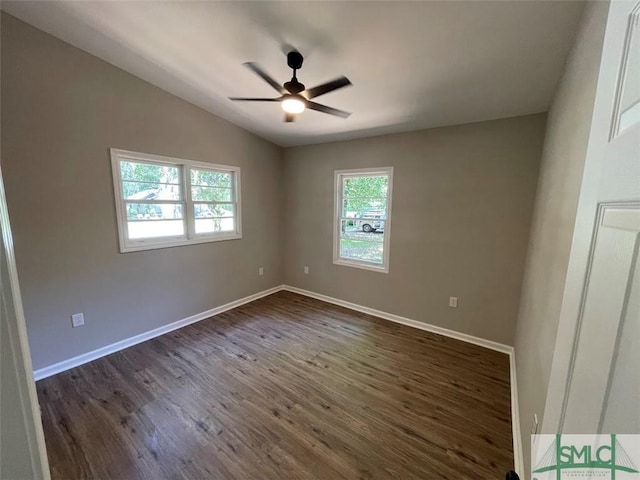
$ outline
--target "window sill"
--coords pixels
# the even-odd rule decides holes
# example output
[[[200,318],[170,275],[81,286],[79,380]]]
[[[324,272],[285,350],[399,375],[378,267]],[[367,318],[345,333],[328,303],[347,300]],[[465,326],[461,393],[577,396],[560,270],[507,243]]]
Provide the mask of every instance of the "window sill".
[[[242,238],[241,234],[234,233],[226,235],[206,236],[197,237],[190,239],[173,240],[159,243],[150,243],[141,242],[137,244],[132,243],[125,245],[122,241],[120,245],[120,253],[127,253],[146,250],[151,250],[175,247],[199,244],[238,239]]]
[[[389,271],[388,266],[361,262],[343,259],[334,259],[333,263],[337,265],[357,268],[386,274]]]

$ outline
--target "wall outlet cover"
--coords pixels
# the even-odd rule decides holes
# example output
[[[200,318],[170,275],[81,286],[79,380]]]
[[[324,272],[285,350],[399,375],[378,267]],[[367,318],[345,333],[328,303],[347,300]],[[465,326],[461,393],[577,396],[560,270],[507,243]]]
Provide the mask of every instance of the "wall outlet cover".
[[[71,317],[72,327],[75,328],[81,326],[83,326],[85,322],[83,313],[76,313],[78,314],[73,314]]]

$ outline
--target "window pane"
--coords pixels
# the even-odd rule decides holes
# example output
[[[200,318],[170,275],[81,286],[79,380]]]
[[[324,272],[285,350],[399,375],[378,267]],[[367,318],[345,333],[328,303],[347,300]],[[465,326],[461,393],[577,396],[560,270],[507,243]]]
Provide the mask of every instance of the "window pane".
[[[176,166],[164,165],[156,165],[126,161],[120,161],[121,179],[126,180],[150,183],[163,183],[180,184],[180,168]]]
[[[341,195],[340,213],[338,238],[339,250],[338,254],[340,258],[378,265],[383,265],[385,256],[385,228],[388,210],[388,203],[389,175],[385,173],[379,174],[363,175],[355,172],[341,177],[340,182],[337,186]]]
[[[136,203],[126,203],[127,220],[150,220],[183,219],[183,205],[178,203],[170,204],[137,203]]]
[[[234,217],[234,208],[233,204],[218,204],[198,203],[194,205],[194,214],[196,218]]]
[[[378,264],[383,264],[383,242],[372,242],[364,240],[359,240],[347,237],[340,238],[340,257],[344,259],[348,259],[368,262]]]
[[[123,198],[127,200],[180,200],[180,186],[172,184],[163,184],[123,181],[122,186]]]
[[[386,212],[387,202],[386,198],[345,198],[343,202],[343,209],[342,216],[353,218],[357,217],[376,218],[385,218]]]
[[[184,236],[184,220],[138,220],[136,221],[127,221],[129,239],[155,238],[157,237],[178,236]]]
[[[192,186],[191,193],[193,201],[213,201],[217,202],[221,201],[225,201],[229,202],[232,201],[232,190],[228,188],[208,187],[198,186]]]
[[[231,188],[232,184],[232,173],[215,172],[206,170],[192,169],[191,170],[191,184],[193,185],[217,187],[227,188]]]
[[[379,176],[349,177],[343,179],[343,197],[376,197],[378,198],[387,196],[388,182],[388,176],[384,175]]]
[[[347,219],[341,221],[341,230],[340,234],[341,238],[349,238],[374,242],[384,242],[384,234],[385,222],[376,220]]]
[[[222,232],[235,232],[235,220],[232,218],[204,218],[200,219],[195,219],[195,230],[197,234],[207,233]]]
[[[116,205],[121,252],[175,245],[182,245],[233,238],[241,230],[239,194],[240,184],[240,169],[235,167],[195,162],[115,149],[111,149],[112,166],[116,193]]]

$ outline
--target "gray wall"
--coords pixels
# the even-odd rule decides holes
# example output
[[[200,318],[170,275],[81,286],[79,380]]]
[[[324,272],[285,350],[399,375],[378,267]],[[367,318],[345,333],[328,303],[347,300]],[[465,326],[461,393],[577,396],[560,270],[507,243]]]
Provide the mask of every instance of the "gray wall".
[[[285,283],[359,304],[509,345],[513,344],[529,231],[545,125],[545,114],[528,116],[343,142],[285,149],[286,220]],[[388,274],[335,265],[332,261],[334,194],[334,170],[339,169],[394,166],[392,226],[390,248],[390,270]],[[459,297],[458,309],[448,308],[449,295]],[[310,266],[310,275],[303,275],[304,265]]]
[[[70,45],[56,39],[8,15],[2,13],[2,156],[9,210],[12,218],[17,259],[34,367],[38,369],[282,283],[281,265],[282,155],[281,149]],[[123,254],[119,254],[109,147],[240,166],[242,170],[243,239]],[[69,315],[78,312],[85,313],[86,326],[72,330]],[[256,275],[259,265],[266,269],[263,278]]]
[[[528,466],[530,459],[530,437],[534,413],[542,420],[561,306],[586,152],[590,130],[608,6],[607,2],[588,2],[578,34],[548,116],[544,148],[531,232],[515,345],[519,395],[519,406],[524,456]]]

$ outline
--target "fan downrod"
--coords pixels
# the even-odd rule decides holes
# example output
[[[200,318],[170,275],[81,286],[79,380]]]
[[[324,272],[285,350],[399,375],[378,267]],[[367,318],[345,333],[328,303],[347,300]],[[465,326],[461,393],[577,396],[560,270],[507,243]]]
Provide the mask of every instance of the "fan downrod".
[[[305,90],[305,85],[298,81],[296,74],[296,71],[302,67],[303,61],[303,55],[296,51],[292,51],[287,54],[287,62],[289,67],[293,69],[293,75],[291,81],[287,82],[283,85],[286,90],[291,94],[296,95]]]

